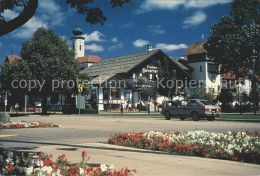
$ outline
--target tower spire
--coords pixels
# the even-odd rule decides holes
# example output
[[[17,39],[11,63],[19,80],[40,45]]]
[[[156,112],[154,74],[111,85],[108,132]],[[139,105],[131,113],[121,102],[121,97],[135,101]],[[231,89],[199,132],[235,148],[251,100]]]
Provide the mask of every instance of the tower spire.
[[[71,37],[72,45],[72,47],[75,51],[75,59],[79,57],[83,57],[85,55],[84,50],[85,50],[84,47],[84,43],[85,37],[83,36],[83,32],[80,28],[78,23],[77,26],[72,32],[74,35],[75,36]]]

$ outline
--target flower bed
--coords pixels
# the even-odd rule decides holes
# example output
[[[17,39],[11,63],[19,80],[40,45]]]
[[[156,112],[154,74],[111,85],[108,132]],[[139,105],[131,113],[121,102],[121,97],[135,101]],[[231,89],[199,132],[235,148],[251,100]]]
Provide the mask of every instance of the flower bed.
[[[192,155],[204,157],[223,159],[239,161],[254,163],[260,164],[260,133],[258,132],[251,133],[246,131],[244,132],[235,132],[221,133],[209,132],[196,130],[194,131],[182,132],[178,131],[174,133],[165,133],[152,131],[145,133],[136,133],[132,132],[126,133],[116,133],[109,138],[108,143],[131,147],[161,151],[177,154]]]
[[[87,165],[87,161],[91,158],[87,155],[86,151],[82,151],[82,159],[80,163],[74,164],[68,164],[68,162],[64,155],[58,156],[57,160],[53,160],[52,155],[48,155],[43,153],[32,154],[25,152],[20,152],[6,151],[0,148],[0,175],[42,175],[68,176],[75,176],[79,175],[90,176],[124,176],[133,175],[133,172],[136,173],[136,170],[130,170],[127,168],[119,170],[115,169],[113,164],[109,166],[101,163],[100,167],[95,168]]]
[[[3,129],[10,129],[27,128],[35,128],[44,127],[42,128],[47,127],[59,127],[58,125],[50,124],[52,123],[47,123],[36,121],[31,122],[25,121],[20,121],[16,122],[2,123],[0,121],[0,130]]]

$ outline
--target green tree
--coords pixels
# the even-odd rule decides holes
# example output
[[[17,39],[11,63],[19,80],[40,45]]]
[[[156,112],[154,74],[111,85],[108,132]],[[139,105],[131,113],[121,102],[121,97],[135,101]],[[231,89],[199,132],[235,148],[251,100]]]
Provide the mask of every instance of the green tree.
[[[193,99],[201,99],[210,100],[208,101],[213,102],[214,98],[214,92],[211,90],[210,89],[207,93],[206,90],[207,89],[203,86],[200,86],[198,90],[195,90],[197,91],[188,98]]]
[[[156,88],[159,95],[167,97],[171,99],[175,94],[177,89],[176,88],[176,72],[175,70],[171,70],[169,64],[168,60],[165,56],[160,62],[160,59],[157,63],[158,70],[158,74],[159,80],[157,81],[158,83]]]
[[[36,11],[37,11],[38,5],[38,0],[1,0],[0,3],[0,37],[9,33],[22,26],[34,16]],[[67,0],[63,2],[66,3],[71,8],[76,9],[78,14],[86,15],[85,19],[87,23],[94,24],[99,24],[103,25],[104,23],[107,19],[103,14],[102,10],[100,8],[94,7],[93,8],[92,2],[93,4],[94,0]],[[6,21],[2,14],[5,10],[15,10],[13,9],[18,8],[23,9],[20,14],[16,17],[9,21]],[[134,0],[110,0],[110,2],[113,8],[118,6],[122,7],[125,3],[129,3],[133,1]]]
[[[221,73],[233,72],[236,76],[237,79],[246,75],[247,73],[247,69],[252,68],[251,55],[259,55],[260,41],[260,1],[258,0],[234,0],[231,5],[231,9],[230,16],[223,16],[219,23],[212,25],[210,30],[211,36],[207,40],[204,46],[207,51],[208,58],[214,59],[216,63],[221,64]],[[256,59],[256,70],[258,75],[260,72],[259,59]]]
[[[157,94],[156,84],[154,83],[152,83],[150,87],[142,87],[140,95],[142,98],[143,99],[146,101],[148,101],[148,97],[150,97],[150,99],[156,100],[158,93]]]
[[[77,91],[77,80],[80,76],[80,69],[79,64],[74,58],[74,52],[70,50],[68,46],[66,41],[56,34],[53,29],[39,28],[34,34],[32,39],[24,42],[23,41],[21,53],[22,60],[17,60],[11,64],[6,63],[2,65],[2,77],[5,78],[5,84],[10,87],[12,87],[13,91],[22,91],[30,95],[41,95],[42,99],[42,110],[43,114],[47,114],[47,97],[53,95],[61,93],[66,94],[70,94]],[[38,84],[34,87],[32,84],[30,90],[28,86],[22,89],[21,88],[15,89],[12,84],[12,80],[19,80],[17,81],[26,80],[28,84],[28,80],[34,80],[43,85],[42,87]]]
[[[233,92],[230,90],[226,89],[222,89],[220,94],[219,94],[217,98],[221,103],[221,108],[223,112],[232,112],[232,108],[231,105],[233,101]]]

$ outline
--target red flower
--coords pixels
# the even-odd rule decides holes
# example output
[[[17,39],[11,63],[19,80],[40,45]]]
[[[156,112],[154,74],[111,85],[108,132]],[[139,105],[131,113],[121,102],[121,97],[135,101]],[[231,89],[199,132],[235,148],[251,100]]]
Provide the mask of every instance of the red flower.
[[[195,145],[194,148],[196,150],[200,147],[197,145]]]
[[[221,150],[223,149],[219,150],[219,154],[222,155],[223,154],[223,150]]]
[[[82,157],[86,157],[87,155],[86,151],[82,151]]]
[[[232,160],[237,161],[238,159],[238,157],[233,157]]]
[[[132,170],[134,171],[132,172],[137,173],[137,170],[135,169]]]
[[[60,156],[59,157],[60,160],[64,160],[65,158],[65,154],[64,154]]]
[[[7,169],[8,172],[11,172],[13,168],[13,165],[9,165]]]

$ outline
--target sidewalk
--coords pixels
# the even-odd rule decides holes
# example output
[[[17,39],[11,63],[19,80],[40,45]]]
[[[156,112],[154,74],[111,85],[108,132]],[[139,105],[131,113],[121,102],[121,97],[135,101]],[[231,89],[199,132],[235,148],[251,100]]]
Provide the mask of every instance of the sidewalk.
[[[55,160],[59,155],[66,154],[68,161],[75,162],[79,162],[81,159],[81,153],[84,149],[91,158],[88,163],[94,166],[99,166],[99,164],[114,164],[117,169],[128,167],[130,169],[137,169],[137,175],[144,176],[158,175],[162,176],[175,175],[259,175],[260,171],[260,165],[251,164],[229,161],[196,157],[184,156],[172,155],[167,153],[159,152],[155,152],[148,150],[144,150],[99,143],[86,143],[88,144],[72,145],[55,145],[41,146],[38,148],[29,151],[40,151],[45,152],[49,154],[53,154]]]

